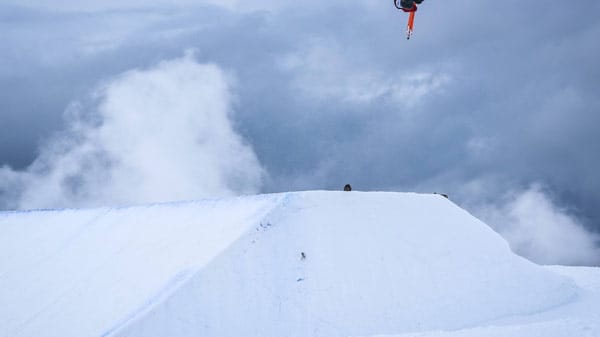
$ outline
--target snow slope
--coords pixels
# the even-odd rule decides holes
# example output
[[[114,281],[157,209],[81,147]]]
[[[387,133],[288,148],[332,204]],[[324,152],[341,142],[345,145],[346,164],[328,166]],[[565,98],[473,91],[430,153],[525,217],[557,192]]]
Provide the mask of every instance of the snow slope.
[[[440,331],[418,332],[396,335],[380,335],[372,337],[496,337],[600,337],[600,268],[572,267],[551,266],[546,268],[572,278],[580,288],[580,296],[574,301],[565,305],[531,315],[521,316],[515,316],[508,319],[503,319],[476,327],[451,331]]]
[[[47,211],[7,213],[0,215],[0,333],[1,337],[26,336],[102,336],[124,319],[158,303],[196,273],[273,209],[284,196],[185,203],[116,209]]]
[[[573,314],[573,319],[587,321],[586,300],[598,283],[585,287],[573,280],[571,270],[539,267],[511,253],[505,241],[488,227],[441,196],[393,193],[303,192],[114,209],[40,211],[0,213],[0,336],[131,336],[261,336],[363,336],[423,333],[467,331],[501,323],[506,327],[524,325],[523,321],[542,324],[563,317],[561,309]],[[589,328],[598,333],[597,325]]]

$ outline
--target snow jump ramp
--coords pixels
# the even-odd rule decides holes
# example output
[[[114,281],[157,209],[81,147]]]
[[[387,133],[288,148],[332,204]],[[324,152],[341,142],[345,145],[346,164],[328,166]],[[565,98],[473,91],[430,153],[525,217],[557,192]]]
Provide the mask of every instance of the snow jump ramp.
[[[567,303],[577,296],[578,289],[570,279],[529,262],[513,254],[504,240],[486,225],[441,196],[402,193],[318,192],[300,192],[123,208],[106,208],[87,210],[58,210],[0,213],[0,337],[32,336],[89,337],[166,337],[208,336],[213,337],[333,337],[360,336],[446,329],[460,329],[513,316],[536,313]]]

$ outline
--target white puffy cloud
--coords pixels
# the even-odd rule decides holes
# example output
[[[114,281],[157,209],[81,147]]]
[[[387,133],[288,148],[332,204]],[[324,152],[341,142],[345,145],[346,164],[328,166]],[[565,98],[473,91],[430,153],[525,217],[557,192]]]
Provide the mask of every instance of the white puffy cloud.
[[[535,185],[526,190],[506,196],[505,203],[475,207],[475,211],[507,240],[515,252],[535,262],[543,264],[583,265],[600,265],[600,236],[587,230],[575,216],[555,204],[549,197],[544,189],[539,186]]]
[[[69,129],[47,144],[33,164],[23,172],[17,172],[5,167],[0,172],[0,193],[9,207],[23,208],[72,207],[140,203],[232,195],[258,192],[263,171],[253,151],[234,130],[230,119],[232,96],[227,75],[215,65],[198,63],[189,55],[183,58],[162,62],[152,69],[129,71],[109,81],[96,92],[94,111],[88,111],[87,105],[75,104],[69,109]]]

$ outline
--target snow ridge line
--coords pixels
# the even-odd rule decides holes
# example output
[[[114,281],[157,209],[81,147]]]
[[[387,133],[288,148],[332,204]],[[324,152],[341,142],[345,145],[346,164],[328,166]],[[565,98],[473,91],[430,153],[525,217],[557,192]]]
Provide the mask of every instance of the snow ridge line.
[[[124,318],[117,322],[114,326],[102,333],[99,337],[111,337],[116,336],[124,329],[132,323],[148,314],[158,305],[169,298],[174,294],[205,267],[204,265],[191,269],[187,269],[180,272],[165,284],[157,293],[142,304],[139,307]],[[287,207],[293,198],[292,193],[282,193],[270,208],[264,211],[262,215],[257,216],[256,220],[256,224],[263,222],[271,217],[280,213],[281,209]],[[246,233],[250,232],[257,226],[248,226]],[[213,257],[214,260],[227,249],[223,249],[220,253]],[[230,243],[233,244],[245,235],[243,233],[239,238]]]
[[[291,202],[293,200],[297,198],[298,194],[294,193],[284,193],[275,204],[271,210],[266,213],[262,217],[259,222],[270,222],[270,220],[277,220],[278,217],[281,217],[281,210],[287,208]]]
[[[183,270],[174,277],[153,296],[143,303],[140,307],[118,322],[111,328],[104,332],[98,337],[108,337],[113,336],[129,325],[132,322],[148,313],[157,305],[169,297],[195,274],[192,270]]]

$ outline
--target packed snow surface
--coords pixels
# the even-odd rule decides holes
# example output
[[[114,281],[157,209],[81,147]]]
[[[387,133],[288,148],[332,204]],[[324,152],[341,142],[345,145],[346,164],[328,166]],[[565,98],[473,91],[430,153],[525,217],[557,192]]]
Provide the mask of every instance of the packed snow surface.
[[[565,305],[531,315],[517,316],[499,320],[492,323],[486,323],[481,326],[464,329],[441,331],[435,331],[390,335],[378,335],[369,337],[596,337],[600,336],[600,268],[568,267],[553,266],[548,268],[556,272],[572,278],[580,288],[581,293],[578,299]]]
[[[504,240],[483,223],[441,196],[395,193],[301,192],[122,208],[82,210],[58,210],[0,213],[0,337],[34,336],[81,337],[120,336],[139,337],[236,336],[253,337],[312,336],[424,336],[428,337],[485,336],[598,336],[600,273],[597,269],[540,267],[513,254]]]

